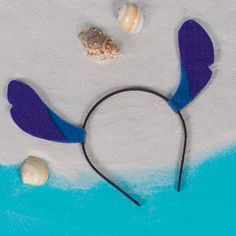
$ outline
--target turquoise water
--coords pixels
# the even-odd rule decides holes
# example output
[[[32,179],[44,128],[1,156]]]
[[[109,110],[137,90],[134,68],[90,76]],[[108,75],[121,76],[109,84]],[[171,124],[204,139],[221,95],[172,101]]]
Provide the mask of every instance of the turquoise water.
[[[142,235],[149,236],[153,235],[157,236],[172,235],[192,236],[199,235],[203,236],[208,235],[220,236],[231,235],[236,235],[236,146],[218,154],[221,158],[215,157],[198,167],[193,174],[188,174],[183,187],[183,191],[179,193],[175,191],[173,186],[156,189],[155,193],[147,197],[144,205],[140,209],[128,201],[120,194],[105,184],[101,184],[92,189],[87,191],[73,190],[64,191],[59,189],[54,189],[47,185],[43,187],[33,188],[22,184],[19,175],[19,171],[17,167],[0,167],[0,235],[84,235],[100,235],[104,236],[121,235]]]

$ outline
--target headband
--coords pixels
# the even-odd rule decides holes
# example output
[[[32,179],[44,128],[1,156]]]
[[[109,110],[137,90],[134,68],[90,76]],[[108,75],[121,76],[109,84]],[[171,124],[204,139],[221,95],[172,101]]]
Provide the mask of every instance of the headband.
[[[180,111],[192,101],[206,85],[212,76],[212,72],[209,68],[214,62],[214,54],[213,43],[205,30],[198,23],[193,20],[187,20],[179,30],[178,39],[180,55],[181,79],[177,90],[173,96],[169,98],[151,89],[144,87],[129,87],[114,91],[106,95],[96,102],[94,106],[89,111],[83,123],[82,127],[75,126],[67,122],[61,118],[45,104],[31,87],[20,81],[16,80],[11,81],[8,86],[8,101],[12,104],[11,115],[16,124],[24,131],[33,136],[50,141],[66,143],[81,143],[84,155],[91,168],[102,178],[108,183],[137,205],[142,206],[139,202],[113,182],[94,166],[86,150],[86,127],[90,117],[96,110],[99,105],[118,94],[127,93],[132,91],[148,93],[158,97],[167,103],[180,119],[184,133],[184,139],[180,166],[179,171],[177,191],[180,191],[187,140],[187,131],[184,119]]]

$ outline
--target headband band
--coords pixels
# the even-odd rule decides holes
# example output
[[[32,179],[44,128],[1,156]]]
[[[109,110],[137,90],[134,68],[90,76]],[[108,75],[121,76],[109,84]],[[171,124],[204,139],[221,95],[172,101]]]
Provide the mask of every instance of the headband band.
[[[94,114],[96,110],[102,103],[106,101],[110,98],[116,96],[114,95],[130,92],[142,92],[151,94],[160,98],[166,102],[167,104],[169,101],[169,99],[163,95],[153,90],[143,87],[128,87],[126,88],[114,91],[106,95],[96,102],[92,108],[89,111],[85,119],[82,127],[86,130],[86,127],[92,114]],[[82,144],[82,149],[85,157],[88,163],[95,172],[109,184],[119,191],[120,192],[138,206],[142,205],[135,199],[121,188],[102,173],[95,166],[90,159],[88,154],[86,150],[86,142],[85,142],[83,143]],[[183,170],[185,154],[186,150],[187,138],[187,131],[184,119],[180,111],[175,113],[180,117],[180,119],[184,134],[184,140],[181,159],[181,162],[179,170],[178,180],[177,191],[180,191],[181,186],[181,182]]]

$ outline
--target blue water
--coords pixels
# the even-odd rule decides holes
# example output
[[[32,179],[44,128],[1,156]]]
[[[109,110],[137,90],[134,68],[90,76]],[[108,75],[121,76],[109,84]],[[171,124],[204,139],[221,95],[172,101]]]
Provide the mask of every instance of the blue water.
[[[174,186],[167,187],[159,189],[150,196],[146,198],[146,202],[141,208],[137,207],[128,201],[120,194],[105,184],[101,184],[89,191],[73,190],[64,191],[59,189],[54,189],[49,186],[34,188],[22,184],[19,175],[19,169],[16,167],[0,167],[0,235],[71,235],[69,236],[77,235],[110,236],[115,235],[124,236],[129,235],[162,236],[167,235],[198,236],[213,235],[215,236],[236,235],[236,147],[232,147],[226,151],[217,154],[220,158],[217,156],[198,167],[193,174],[189,174],[185,177],[185,181],[182,192],[178,193],[174,190]]]

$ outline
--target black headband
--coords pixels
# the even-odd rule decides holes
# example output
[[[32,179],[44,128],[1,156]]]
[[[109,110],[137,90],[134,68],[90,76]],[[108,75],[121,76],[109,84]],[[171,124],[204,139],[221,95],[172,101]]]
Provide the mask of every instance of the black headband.
[[[92,114],[94,114],[96,110],[102,103],[106,101],[110,98],[118,94],[130,92],[142,92],[151,94],[160,98],[166,102],[168,103],[169,99],[163,95],[153,90],[143,87],[128,87],[126,88],[117,90],[110,93],[106,95],[96,102],[92,108],[89,111],[83,123],[83,127],[86,131],[86,126]],[[121,188],[102,173],[95,166],[90,159],[88,154],[86,150],[86,142],[82,144],[82,149],[86,159],[93,170],[102,178],[108,183],[115,188],[138,206],[142,205],[130,195]],[[180,117],[180,119],[184,133],[184,140],[180,166],[179,171],[178,180],[177,191],[180,191],[181,186],[181,182],[183,170],[185,154],[187,141],[187,131],[184,119],[180,111],[175,113]]]

